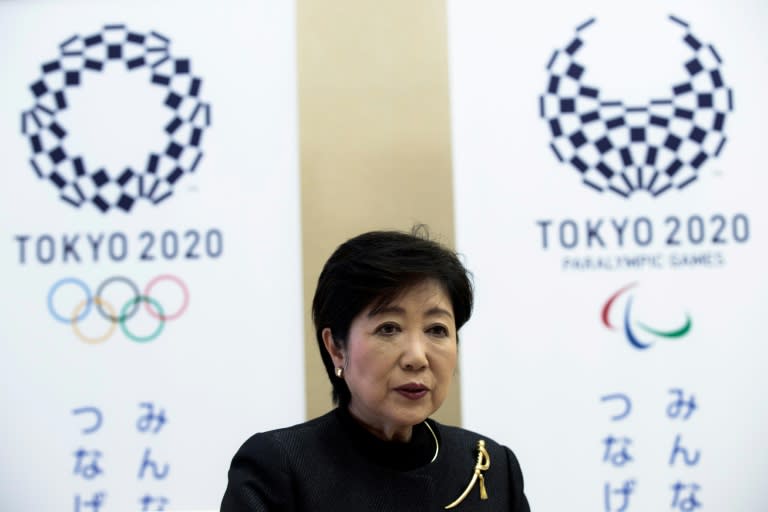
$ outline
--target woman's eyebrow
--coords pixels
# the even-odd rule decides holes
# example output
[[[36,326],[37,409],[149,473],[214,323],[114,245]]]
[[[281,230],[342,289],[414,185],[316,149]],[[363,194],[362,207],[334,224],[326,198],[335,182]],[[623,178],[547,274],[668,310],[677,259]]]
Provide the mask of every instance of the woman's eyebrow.
[[[405,309],[399,306],[391,305],[388,305],[372,309],[367,316],[371,318],[381,314],[390,314],[392,313],[401,315],[405,315]]]
[[[367,316],[370,318],[383,314],[392,314],[405,315],[405,309],[399,306],[389,305],[374,309],[369,312]],[[449,311],[447,309],[436,306],[424,312],[424,317],[437,316],[444,316],[453,319],[453,314]]]
[[[444,316],[453,319],[453,314],[449,311],[445,309],[436,306],[436,307],[431,308],[427,311],[426,311],[424,316]]]

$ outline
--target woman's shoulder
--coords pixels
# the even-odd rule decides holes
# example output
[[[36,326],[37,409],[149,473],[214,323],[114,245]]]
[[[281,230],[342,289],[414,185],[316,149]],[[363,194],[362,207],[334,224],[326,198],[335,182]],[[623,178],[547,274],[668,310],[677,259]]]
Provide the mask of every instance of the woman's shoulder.
[[[319,417],[300,423],[291,426],[255,433],[244,442],[238,452],[239,454],[268,450],[273,451],[285,447],[297,446],[303,440],[319,440],[326,433],[334,432],[338,425],[338,421],[334,416],[334,412],[332,411]]]
[[[492,459],[499,460],[506,459],[511,471],[516,472],[520,471],[517,459],[513,451],[507,446],[497,441],[493,438],[478,432],[460,427],[452,426],[434,422],[440,434],[441,443],[448,452],[465,454],[470,453],[473,459],[477,457],[479,441],[483,441],[484,447]]]
[[[434,423],[437,427],[441,435],[444,439],[446,443],[451,442],[467,443],[468,442],[473,443],[477,446],[477,441],[483,440],[486,446],[491,446],[495,448],[507,448],[488,436],[465,428],[448,425],[443,424],[435,421]]]
[[[312,458],[324,453],[332,443],[327,442],[330,433],[336,430],[334,426],[335,418],[330,413],[315,419],[287,427],[256,433],[246,440],[233,457],[228,474],[228,485],[223,498],[221,507],[221,511],[262,510],[294,510],[292,490],[292,468],[311,465]]]

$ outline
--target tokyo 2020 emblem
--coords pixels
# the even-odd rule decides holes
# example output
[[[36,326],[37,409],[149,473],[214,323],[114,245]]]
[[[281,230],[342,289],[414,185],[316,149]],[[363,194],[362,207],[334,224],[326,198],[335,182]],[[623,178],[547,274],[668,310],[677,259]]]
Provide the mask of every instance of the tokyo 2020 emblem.
[[[117,209],[128,213],[141,199],[153,204],[159,204],[172,195],[175,186],[184,175],[195,172],[203,156],[202,144],[204,133],[211,123],[211,107],[201,97],[202,79],[193,74],[190,59],[173,57],[168,38],[157,32],[141,33],[120,25],[105,25],[101,31],[86,36],[74,35],[59,44],[59,56],[41,66],[42,76],[29,86],[35,103],[21,115],[21,132],[28,139],[32,155],[29,162],[36,175],[54,186],[62,200],[77,208],[89,203],[104,213]],[[148,87],[161,88],[167,121],[164,126],[156,128],[160,134],[155,147],[144,157],[138,154],[139,167],[122,164],[117,168],[109,168],[67,147],[70,131],[62,120],[62,114],[70,108],[70,97],[76,88],[85,88],[98,74],[107,74],[120,65],[131,74],[146,75]],[[107,140],[105,144],[120,146],[121,140]],[[117,93],[110,101],[119,102],[123,99]],[[109,123],[120,123],[121,119],[109,119]],[[134,105],[138,109],[148,106]]]
[[[581,175],[584,184],[600,192],[609,191],[626,198],[642,190],[655,197],[673,189],[682,189],[696,180],[703,165],[712,158],[719,156],[726,142],[725,129],[726,120],[733,107],[733,94],[722,73],[723,60],[712,44],[704,42],[693,34],[688,23],[671,15],[669,21],[683,31],[681,43],[686,46],[689,56],[680,64],[681,76],[672,80],[669,92],[644,104],[629,104],[619,98],[603,98],[600,87],[588,82],[588,66],[579,60],[579,53],[588,43],[588,29],[597,20],[591,19],[576,27],[576,36],[560,49],[555,50],[546,67],[548,75],[546,90],[539,98],[540,117],[546,121],[551,135],[550,147],[558,160],[571,166]]]

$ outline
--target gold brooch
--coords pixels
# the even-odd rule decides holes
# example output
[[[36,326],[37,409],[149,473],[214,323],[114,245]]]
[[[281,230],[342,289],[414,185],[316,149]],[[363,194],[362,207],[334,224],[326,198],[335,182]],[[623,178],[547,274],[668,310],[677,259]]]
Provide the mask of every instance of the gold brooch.
[[[445,507],[445,509],[450,509],[455,507],[461,503],[469,494],[478,479],[479,479],[480,495],[480,500],[488,500],[488,495],[485,485],[483,471],[487,471],[490,466],[490,457],[485,447],[485,443],[482,439],[478,441],[477,446],[478,453],[473,475],[471,480],[466,488],[460,496],[456,500]]]

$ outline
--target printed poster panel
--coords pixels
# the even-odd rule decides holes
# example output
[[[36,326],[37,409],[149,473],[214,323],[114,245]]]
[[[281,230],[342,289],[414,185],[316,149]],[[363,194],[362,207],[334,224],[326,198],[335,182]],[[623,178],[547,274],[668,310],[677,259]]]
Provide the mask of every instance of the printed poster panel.
[[[533,510],[654,511],[662,510],[764,510],[768,504],[763,483],[768,473],[768,407],[764,399],[767,328],[763,319],[768,299],[765,186],[763,125],[768,114],[765,24],[768,10],[761,2],[549,2],[522,9],[510,2],[449,3],[449,36],[458,248],[475,274],[477,297],[475,315],[462,335],[461,370],[465,425],[507,443],[520,457]]]
[[[4,412],[0,450],[0,502],[3,510],[63,511],[184,510],[218,509],[231,456],[250,434],[303,420],[304,412],[297,153],[294,9],[292,2],[216,2],[200,2],[3,2],[0,6],[0,68],[0,134],[4,185],[0,191],[1,260],[5,288],[0,345],[0,405]]]

